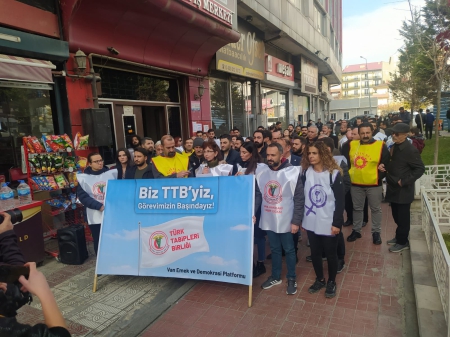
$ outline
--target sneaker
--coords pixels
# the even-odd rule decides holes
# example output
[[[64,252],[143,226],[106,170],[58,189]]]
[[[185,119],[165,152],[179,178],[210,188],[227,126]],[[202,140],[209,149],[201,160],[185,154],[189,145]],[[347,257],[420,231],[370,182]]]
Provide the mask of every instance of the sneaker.
[[[261,286],[262,289],[268,289],[276,285],[278,285],[282,283],[282,280],[280,279],[274,279],[271,275]]]
[[[380,235],[381,234],[377,232],[373,232],[375,233],[372,233],[373,239],[373,244],[378,245],[380,245],[382,242]]]
[[[287,280],[287,287],[286,294],[291,295],[292,295],[296,294],[297,290],[297,283],[295,279],[291,278]]]
[[[309,293],[312,294],[319,292],[320,290],[326,286],[325,280],[322,281],[317,279],[316,280],[314,283],[308,290]]]
[[[325,293],[325,297],[328,298],[332,298],[336,296],[336,283],[334,281],[330,281],[330,279],[327,283]]]
[[[265,273],[266,273],[266,269],[264,263],[265,262],[256,262],[258,263],[254,266],[253,273],[253,278],[255,278]]]
[[[343,259],[339,259],[338,262],[338,266],[337,273],[341,273],[345,267],[345,261]]]
[[[401,245],[396,243],[396,244],[389,248],[390,253],[391,252],[398,253],[404,250],[410,249],[409,243],[404,244],[406,245]]]
[[[362,227],[365,227],[367,224],[368,223],[363,221],[362,223]]]
[[[348,220],[342,225],[345,227],[347,227],[353,225],[353,221]]]
[[[361,234],[353,230],[351,234],[347,237],[347,241],[350,242],[356,241],[358,239],[362,237]]]
[[[390,245],[394,245],[398,242],[397,241],[395,237],[392,239],[387,241],[387,244]]]

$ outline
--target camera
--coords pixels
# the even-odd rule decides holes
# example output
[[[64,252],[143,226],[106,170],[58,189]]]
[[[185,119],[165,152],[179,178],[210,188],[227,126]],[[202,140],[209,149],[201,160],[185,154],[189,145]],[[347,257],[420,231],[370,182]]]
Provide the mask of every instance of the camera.
[[[5,211],[5,213],[9,214],[11,217],[11,223],[14,225],[22,221],[23,219],[23,215],[21,210],[16,208],[11,210]],[[0,223],[2,223],[4,219],[4,218],[1,214],[0,216]]]

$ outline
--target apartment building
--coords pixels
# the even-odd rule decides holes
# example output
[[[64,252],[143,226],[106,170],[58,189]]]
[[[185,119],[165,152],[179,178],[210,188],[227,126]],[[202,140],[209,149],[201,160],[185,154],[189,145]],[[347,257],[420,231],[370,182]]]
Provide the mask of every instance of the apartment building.
[[[389,90],[390,73],[396,72],[396,64],[393,57],[389,62],[377,62],[349,65],[344,68],[342,72],[342,84],[331,88],[331,94],[334,99],[342,99],[367,98],[369,97],[378,99],[378,107],[386,105],[392,100],[392,96]]]

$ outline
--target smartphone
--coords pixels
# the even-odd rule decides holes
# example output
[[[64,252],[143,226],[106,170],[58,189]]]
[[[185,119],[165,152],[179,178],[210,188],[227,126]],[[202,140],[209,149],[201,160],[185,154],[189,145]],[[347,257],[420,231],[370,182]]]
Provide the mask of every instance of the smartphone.
[[[29,267],[25,266],[7,265],[0,265],[0,282],[5,283],[13,283],[17,281],[21,275],[28,279],[29,275]]]

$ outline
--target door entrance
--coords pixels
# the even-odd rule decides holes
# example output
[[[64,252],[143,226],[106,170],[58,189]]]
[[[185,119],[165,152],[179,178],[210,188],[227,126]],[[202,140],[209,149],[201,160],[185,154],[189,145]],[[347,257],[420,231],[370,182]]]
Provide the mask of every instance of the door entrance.
[[[183,132],[181,112],[180,106],[176,105],[156,105],[130,106],[118,104],[114,104],[114,117],[116,148],[130,148],[131,135],[136,134],[141,137],[150,137],[156,142],[161,139],[163,135],[170,134],[175,138],[178,137],[182,138]]]

